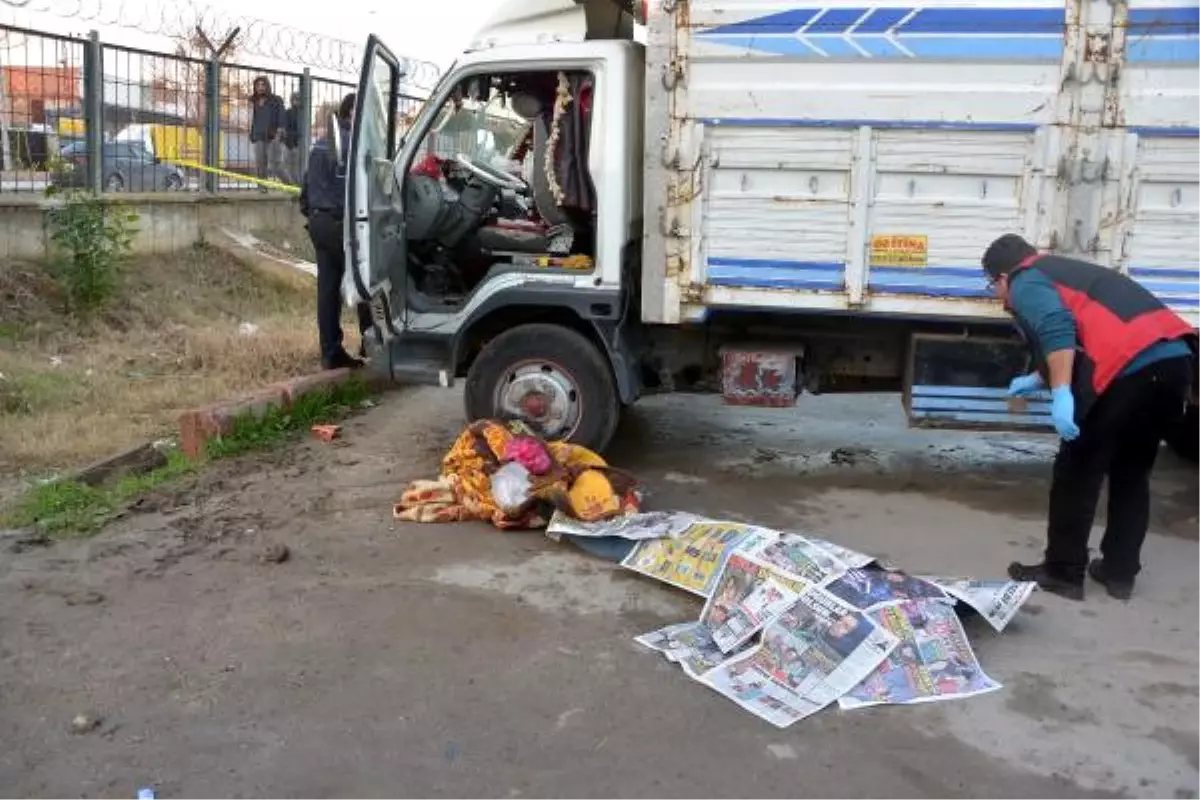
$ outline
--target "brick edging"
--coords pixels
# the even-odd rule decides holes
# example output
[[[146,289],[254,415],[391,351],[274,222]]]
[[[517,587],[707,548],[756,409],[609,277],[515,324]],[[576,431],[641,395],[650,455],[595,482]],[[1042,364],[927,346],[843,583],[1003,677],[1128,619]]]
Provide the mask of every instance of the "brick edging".
[[[273,408],[291,406],[297,399],[313,392],[332,388],[347,382],[353,373],[347,369],[334,369],[298,377],[275,383],[241,398],[222,402],[184,412],[179,418],[180,438],[180,449],[190,458],[202,457],[208,440],[228,433],[237,418],[250,414],[261,417]]]

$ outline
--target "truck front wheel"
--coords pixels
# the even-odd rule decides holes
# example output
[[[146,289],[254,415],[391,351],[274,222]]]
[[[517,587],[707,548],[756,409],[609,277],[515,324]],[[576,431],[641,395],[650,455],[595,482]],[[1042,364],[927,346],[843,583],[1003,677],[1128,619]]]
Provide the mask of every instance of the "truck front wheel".
[[[466,415],[471,420],[489,418],[526,420],[548,439],[569,441],[597,451],[603,450],[612,438],[618,422],[620,405],[611,370],[602,353],[584,335],[565,327],[552,324],[529,324],[510,329],[493,339],[483,348],[468,371],[465,389]]]

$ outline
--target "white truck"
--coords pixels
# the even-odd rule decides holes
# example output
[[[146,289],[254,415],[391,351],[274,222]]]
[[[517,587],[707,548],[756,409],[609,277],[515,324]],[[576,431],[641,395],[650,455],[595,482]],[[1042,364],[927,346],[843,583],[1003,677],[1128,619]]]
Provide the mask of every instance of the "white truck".
[[[1101,263],[1134,277],[1195,326],[1200,311],[1198,0],[883,0],[857,5],[818,0],[658,0],[638,10],[614,0],[508,0],[445,76],[412,126],[401,131],[396,96],[403,76],[396,58],[373,36],[367,46],[350,143],[338,145],[347,160],[347,302],[370,302],[376,327],[371,360],[398,381],[448,384],[463,376],[468,418],[520,416],[549,435],[602,448],[613,434],[622,408],[651,392],[719,390],[730,403],[791,406],[799,393],[899,390],[913,425],[1045,429],[1049,404],[1012,405],[1003,390],[1029,364],[1002,308],[991,296],[979,263],[982,252],[998,234],[1018,232],[1040,248]],[[1195,407],[1189,426],[1173,438],[1178,449],[1196,453]]]

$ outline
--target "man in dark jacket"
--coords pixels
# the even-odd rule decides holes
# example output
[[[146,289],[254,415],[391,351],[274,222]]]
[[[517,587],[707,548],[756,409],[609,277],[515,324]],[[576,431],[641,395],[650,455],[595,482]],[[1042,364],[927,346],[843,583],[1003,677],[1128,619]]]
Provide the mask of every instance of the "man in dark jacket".
[[[1140,553],[1149,524],[1150,476],[1162,438],[1184,413],[1192,372],[1191,326],[1135,281],[1114,270],[1079,260],[1040,254],[1023,238],[1009,233],[991,244],[982,259],[990,284],[1014,318],[1038,365],[1036,372],[1012,380],[1010,395],[1026,396],[1049,386],[1051,394],[1051,418],[1062,441],[1054,466],[1050,496],[1047,545],[1043,562],[1033,565],[1011,564],[1008,574],[1014,579],[1036,581],[1042,589],[1082,601],[1085,570],[1117,599],[1129,599],[1140,567]],[[1110,483],[1107,518],[1100,558],[1088,563],[1088,542],[1104,477]]]
[[[308,230],[316,253],[317,269],[317,317],[322,365],[327,369],[362,366],[362,358],[365,354],[365,342],[360,345],[358,359],[344,350],[341,322],[342,294],[341,289],[346,270],[344,244],[345,174],[333,145],[327,138],[322,138],[312,147],[300,197],[300,211],[308,220]],[[342,139],[348,145],[356,95],[352,93],[345,96],[337,110]],[[364,336],[373,326],[368,304],[359,303],[357,309],[360,333]]]
[[[290,100],[290,104],[285,113],[285,121],[283,142],[287,152],[287,159],[286,163],[289,175],[293,183],[301,176],[300,161],[300,136],[301,98],[299,93],[292,93]]]
[[[269,80],[263,75],[254,80],[251,98],[252,112],[250,139],[254,150],[256,174],[259,178],[291,182],[283,163],[283,139],[285,128],[285,111],[282,99],[273,92]]]

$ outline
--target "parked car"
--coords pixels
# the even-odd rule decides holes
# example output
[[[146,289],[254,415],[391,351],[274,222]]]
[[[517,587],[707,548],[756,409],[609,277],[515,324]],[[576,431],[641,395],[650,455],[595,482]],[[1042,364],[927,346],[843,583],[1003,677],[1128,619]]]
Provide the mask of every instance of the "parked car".
[[[106,142],[102,146],[102,190],[112,192],[132,191],[145,192],[167,190],[171,191],[183,189],[187,182],[182,170],[159,160],[140,142],[133,141]],[[65,146],[61,152],[63,162],[61,168],[55,171],[52,177],[52,184],[61,188],[78,188],[86,185],[88,169],[88,156],[86,143],[77,141]]]

